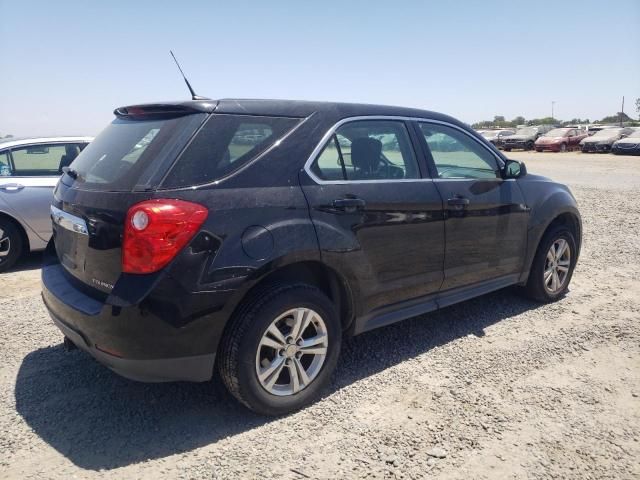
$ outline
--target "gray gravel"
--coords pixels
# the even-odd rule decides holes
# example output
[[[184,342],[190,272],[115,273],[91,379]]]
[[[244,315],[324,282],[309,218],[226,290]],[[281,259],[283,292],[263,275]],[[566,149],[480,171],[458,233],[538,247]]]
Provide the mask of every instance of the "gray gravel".
[[[282,419],[266,419],[254,415],[235,403],[219,384],[139,384],[118,377],[81,352],[63,352],[60,335],[48,319],[39,296],[37,254],[17,271],[0,276],[0,478],[278,478],[287,479],[356,477],[361,478],[639,478],[640,466],[640,158],[603,155],[512,153],[511,158],[526,159],[529,171],[545,174],[569,183],[580,203],[585,227],[584,247],[569,296],[556,304],[541,306],[508,289],[348,340],[329,395],[317,404]]]

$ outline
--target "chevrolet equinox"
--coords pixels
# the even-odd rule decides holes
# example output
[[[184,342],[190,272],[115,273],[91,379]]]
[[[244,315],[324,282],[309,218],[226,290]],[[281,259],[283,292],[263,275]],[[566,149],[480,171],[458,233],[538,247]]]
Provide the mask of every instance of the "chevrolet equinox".
[[[447,115],[409,108],[320,102],[224,99],[137,105],[115,109],[115,120],[67,167],[56,188],[51,209],[54,236],[47,246],[42,274],[44,302],[69,347],[77,346],[119,374],[138,381],[208,381],[217,371],[230,392],[247,407],[262,414],[284,414],[310,403],[321,394],[338,362],[342,339],[515,284],[541,303],[555,301],[566,293],[580,250],[582,227],[576,201],[566,186],[527,172],[524,164],[509,159],[469,127]]]

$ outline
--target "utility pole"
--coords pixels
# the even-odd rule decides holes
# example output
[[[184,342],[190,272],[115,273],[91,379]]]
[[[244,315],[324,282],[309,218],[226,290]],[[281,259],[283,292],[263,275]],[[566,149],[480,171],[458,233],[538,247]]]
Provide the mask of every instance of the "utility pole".
[[[623,125],[624,107],[624,95],[622,98],[622,105],[620,114],[619,119],[620,117],[620,127],[624,126]]]
[[[554,116],[554,106],[556,102],[555,101],[551,101],[551,117],[553,120]]]

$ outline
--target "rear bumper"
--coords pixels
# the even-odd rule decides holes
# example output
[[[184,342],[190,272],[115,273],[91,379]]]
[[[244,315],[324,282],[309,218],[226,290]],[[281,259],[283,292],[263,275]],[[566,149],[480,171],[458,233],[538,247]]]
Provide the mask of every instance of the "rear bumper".
[[[212,373],[216,354],[164,359],[154,359],[140,360],[123,358],[104,352],[93,346],[86,336],[81,332],[75,329],[56,316],[50,310],[50,315],[54,323],[61,331],[67,337],[79,348],[88,353],[99,362],[123,377],[142,382],[163,382],[180,380],[197,382],[210,380]]]
[[[81,349],[87,352],[100,362],[122,376],[138,381],[153,382],[176,381],[208,381],[212,376],[216,350],[225,322],[220,314],[206,314],[178,324],[169,323],[154,311],[153,299],[146,299],[142,304],[125,307],[116,307],[87,295],[73,284],[59,263],[42,266],[42,298],[55,325]]]

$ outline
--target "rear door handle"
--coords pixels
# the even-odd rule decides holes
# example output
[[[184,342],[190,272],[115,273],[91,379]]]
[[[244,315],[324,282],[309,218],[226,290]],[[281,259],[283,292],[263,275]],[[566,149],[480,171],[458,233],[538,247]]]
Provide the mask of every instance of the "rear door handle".
[[[459,209],[466,208],[469,204],[470,203],[469,199],[461,196],[456,196],[452,198],[449,198],[447,201],[448,205]]]
[[[10,183],[8,184],[4,184],[0,185],[0,189],[7,191],[18,191],[24,188],[24,185],[16,183]]]
[[[366,206],[366,202],[360,198],[344,198],[340,199],[335,199],[332,203],[333,208],[347,212],[354,212],[362,209]]]

